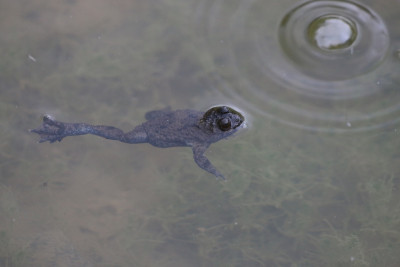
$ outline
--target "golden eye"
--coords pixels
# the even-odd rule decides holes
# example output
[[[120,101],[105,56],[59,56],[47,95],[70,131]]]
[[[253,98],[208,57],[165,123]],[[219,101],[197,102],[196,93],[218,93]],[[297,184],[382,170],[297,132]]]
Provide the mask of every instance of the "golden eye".
[[[218,120],[218,125],[220,129],[220,130],[225,131],[227,131],[231,129],[231,121],[229,119],[225,118]]]

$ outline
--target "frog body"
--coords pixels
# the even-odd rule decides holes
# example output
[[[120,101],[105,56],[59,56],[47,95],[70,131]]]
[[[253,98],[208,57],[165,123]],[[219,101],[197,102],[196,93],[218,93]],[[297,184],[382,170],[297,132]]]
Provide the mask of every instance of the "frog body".
[[[134,144],[141,143],[148,143],[154,146],[164,148],[168,147],[187,146],[192,147],[195,162],[203,169],[213,174],[218,178],[225,179],[223,175],[214,167],[204,155],[205,150],[212,144],[235,133],[238,129],[244,126],[244,118],[238,111],[226,106],[218,106],[210,109],[204,113],[199,111],[189,109],[175,110],[166,109],[151,111],[145,114],[146,121],[135,127],[132,131],[125,133],[121,130],[113,126],[93,125],[85,123],[66,123],[57,121],[48,116],[43,116],[43,124],[38,128],[30,131],[40,135],[40,142],[50,142],[61,141],[64,137],[91,134],[103,137],[107,139],[116,140],[126,143]]]

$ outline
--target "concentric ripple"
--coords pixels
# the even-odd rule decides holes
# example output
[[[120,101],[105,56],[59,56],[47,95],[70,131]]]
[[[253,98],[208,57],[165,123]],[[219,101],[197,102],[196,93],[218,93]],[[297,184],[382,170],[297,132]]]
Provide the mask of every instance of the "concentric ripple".
[[[294,1],[230,0],[204,0],[199,2],[196,14],[198,25],[205,25],[204,32],[208,38],[207,45],[216,65],[215,76],[221,84],[220,89],[225,96],[233,98],[238,104],[266,117],[298,128],[316,131],[335,132],[355,132],[372,130],[400,123],[399,52],[400,38],[391,38],[391,36],[400,36],[400,25],[393,15],[378,14],[373,8],[354,1],[309,1],[293,6]],[[385,25],[391,25],[390,32]],[[384,2],[375,2],[378,6]]]
[[[368,72],[380,64],[386,55],[389,45],[389,36],[385,25],[380,17],[374,11],[356,3],[337,1],[311,1],[298,6],[291,10],[282,20],[280,27],[280,42],[284,51],[293,62],[299,65],[307,74],[322,79],[347,79]],[[342,68],[345,64],[348,68]],[[352,69],[350,73],[348,67]]]

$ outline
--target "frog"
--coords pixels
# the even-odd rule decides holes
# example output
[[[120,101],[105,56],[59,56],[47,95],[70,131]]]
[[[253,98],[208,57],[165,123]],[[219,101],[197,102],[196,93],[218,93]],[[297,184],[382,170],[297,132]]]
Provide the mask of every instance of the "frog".
[[[86,123],[68,123],[55,120],[51,115],[43,115],[43,121],[41,126],[29,131],[40,135],[39,143],[47,142],[52,143],[59,141],[68,136],[76,136],[89,134],[99,136],[106,139],[119,141],[124,143],[133,144],[148,143],[156,147],[164,148],[171,147],[191,147],[193,152],[193,157],[195,162],[199,167],[212,174],[219,180],[227,180],[208,159],[204,154],[207,149],[211,144],[228,137],[232,135],[240,129],[246,127],[245,118],[241,113],[226,105],[211,107],[205,112],[189,109],[184,109],[172,110],[168,108],[150,111],[145,114],[146,121],[139,125],[129,132],[125,132],[117,127],[101,125],[94,125]]]

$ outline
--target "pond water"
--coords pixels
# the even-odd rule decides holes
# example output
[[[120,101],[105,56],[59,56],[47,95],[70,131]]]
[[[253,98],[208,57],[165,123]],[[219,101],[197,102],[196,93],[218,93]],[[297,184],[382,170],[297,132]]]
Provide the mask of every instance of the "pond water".
[[[1,152],[0,185],[0,266],[397,266],[400,261],[400,68],[400,2],[395,0],[373,1],[358,1],[166,0],[131,1],[75,0],[50,1],[34,0],[30,1],[0,1],[1,56],[0,67]],[[37,143],[39,137],[27,130],[40,126],[42,115],[49,114],[62,121],[111,125],[128,131],[143,122],[146,111],[164,108],[205,110],[221,103],[242,110],[248,126],[233,137],[214,144],[205,152],[209,159],[228,180],[219,181],[196,165],[189,147],[159,149],[148,144],[130,145],[93,136],[68,137],[59,143]]]

